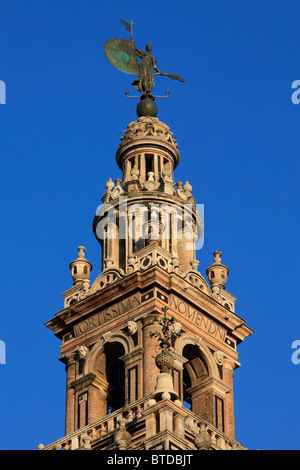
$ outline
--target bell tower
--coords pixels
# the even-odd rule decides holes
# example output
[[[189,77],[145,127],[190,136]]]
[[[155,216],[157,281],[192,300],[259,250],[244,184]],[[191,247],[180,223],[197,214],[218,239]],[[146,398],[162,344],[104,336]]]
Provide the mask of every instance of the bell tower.
[[[235,297],[225,289],[229,270],[222,264],[220,251],[215,251],[212,264],[206,269],[207,279],[199,271],[196,256],[196,244],[203,231],[203,222],[192,193],[192,184],[177,181],[174,174],[180,159],[178,145],[169,127],[156,117],[155,97],[141,88],[142,95],[137,112],[139,118],[129,124],[116,150],[116,164],[122,172],[122,179],[109,178],[106,183],[100,205],[93,221],[93,231],[101,249],[101,258],[97,264],[98,276],[90,283],[91,263],[85,258],[85,247],[79,246],[78,257],[70,263],[73,285],[63,293],[64,307],[46,324],[62,342],[60,359],[66,367],[66,398],[65,435],[42,449],[143,450],[225,450],[246,449],[235,439],[233,381],[234,370],[240,366],[238,358],[238,345],[253,332],[235,311]]]

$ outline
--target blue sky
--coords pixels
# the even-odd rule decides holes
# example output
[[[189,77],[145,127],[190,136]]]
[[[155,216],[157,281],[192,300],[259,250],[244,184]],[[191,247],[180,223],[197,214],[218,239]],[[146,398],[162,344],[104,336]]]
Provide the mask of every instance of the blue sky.
[[[0,449],[36,449],[39,443],[49,444],[64,435],[65,367],[58,361],[60,342],[43,324],[63,308],[62,292],[73,285],[68,265],[77,256],[77,246],[85,245],[87,259],[93,263],[92,280],[100,273],[100,248],[90,227],[108,179],[121,177],[114,159],[121,133],[136,116],[134,109],[136,102],[125,97],[125,90],[132,92],[132,77],[115,70],[104,56],[103,45],[108,38],[129,36],[119,21],[133,19],[135,44],[141,48],[151,41],[158,66],[162,71],[181,75],[187,82],[183,84],[160,76],[154,92],[162,96],[169,87],[169,99],[158,101],[159,118],[171,127],[179,146],[181,161],[176,171],[177,180],[191,182],[194,198],[205,206],[205,244],[198,253],[199,269],[202,275],[212,262],[214,249],[223,251],[222,261],[230,270],[226,289],[238,298],[235,310],[255,332],[239,346],[240,368],[235,371],[235,389],[236,439],[251,449],[299,449],[299,383],[300,365],[293,364],[291,343],[300,338],[299,302],[299,163],[300,147],[299,134],[300,106],[292,103],[292,81],[300,79],[299,52],[299,2],[295,0],[203,0],[183,2],[164,0],[141,3],[136,1],[17,0],[1,3],[0,28],[0,79],[6,83],[6,105],[0,105],[1,263],[1,296],[0,339],[6,343],[6,364],[0,364]]]

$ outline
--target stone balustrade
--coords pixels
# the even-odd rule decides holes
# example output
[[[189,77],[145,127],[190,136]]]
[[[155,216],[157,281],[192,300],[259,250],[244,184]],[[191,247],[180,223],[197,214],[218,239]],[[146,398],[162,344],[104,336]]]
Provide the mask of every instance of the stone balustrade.
[[[184,450],[248,450],[239,443],[183,406],[178,400],[174,403],[170,400],[163,400],[155,401],[151,395],[124,407],[56,441],[46,446],[39,444],[38,450],[83,450],[96,449],[100,451],[102,447],[108,450],[116,450],[117,448],[114,437],[120,426],[121,421],[126,423],[126,428],[131,435],[130,450],[149,450],[154,441],[158,441],[164,432],[173,433],[178,446]]]

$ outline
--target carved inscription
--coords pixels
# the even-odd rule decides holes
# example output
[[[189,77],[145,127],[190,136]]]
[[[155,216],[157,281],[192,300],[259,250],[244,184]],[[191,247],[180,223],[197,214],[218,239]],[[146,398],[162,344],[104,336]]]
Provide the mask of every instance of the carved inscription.
[[[141,304],[138,296],[134,295],[104,310],[97,311],[92,315],[86,319],[74,326],[74,333],[76,337],[80,336],[114,319],[130,311]]]
[[[210,319],[195,309],[185,302],[177,298],[173,295],[171,295],[169,300],[169,304],[170,308],[172,308],[182,316],[186,318],[205,331],[216,338],[225,343],[226,337],[226,330],[221,327],[215,322]]]

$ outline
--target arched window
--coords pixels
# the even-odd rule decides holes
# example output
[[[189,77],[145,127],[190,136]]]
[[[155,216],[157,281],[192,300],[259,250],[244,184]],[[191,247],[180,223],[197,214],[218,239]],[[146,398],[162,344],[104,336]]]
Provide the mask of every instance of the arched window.
[[[68,396],[69,401],[68,408],[73,408],[75,412],[74,421],[74,430],[79,429],[125,406],[125,375],[127,375],[125,365],[121,358],[128,353],[128,344],[119,340],[115,340],[108,338],[108,342],[105,339],[104,346],[102,341],[96,343],[84,360],[79,366],[77,370],[79,372],[78,379],[78,384],[76,380],[75,394]]]
[[[153,172],[154,170],[153,164],[154,156],[153,154],[146,154],[145,157],[145,173],[146,173],[145,177],[146,181],[148,178],[148,174],[149,172]]]
[[[196,413],[201,405],[202,400],[201,396],[198,392],[200,387],[203,382],[208,376],[208,369],[204,360],[199,351],[198,347],[194,345],[188,344],[183,349],[182,355],[188,360],[184,365],[183,376],[183,397],[184,405],[192,411]]]
[[[192,408],[192,404],[191,395],[188,390],[190,389],[191,385],[191,380],[188,372],[187,371],[186,367],[184,367],[183,372],[183,403],[185,407],[191,410]]]
[[[106,379],[108,384],[107,397],[107,406],[108,414],[116,410],[125,406],[125,373],[124,362],[120,358],[125,352],[123,346],[118,342],[109,343],[105,346],[106,366]]]

